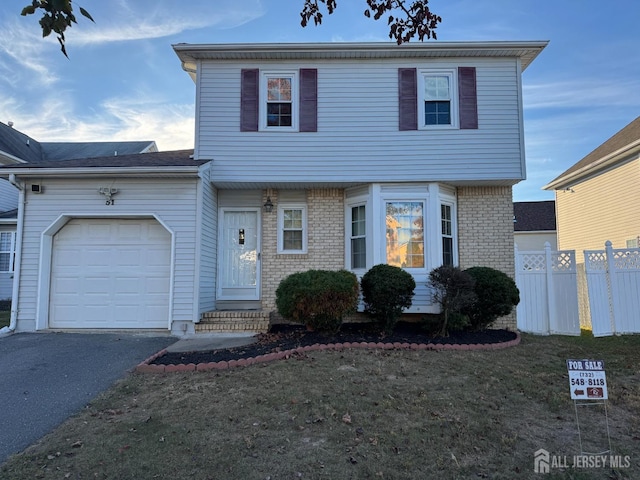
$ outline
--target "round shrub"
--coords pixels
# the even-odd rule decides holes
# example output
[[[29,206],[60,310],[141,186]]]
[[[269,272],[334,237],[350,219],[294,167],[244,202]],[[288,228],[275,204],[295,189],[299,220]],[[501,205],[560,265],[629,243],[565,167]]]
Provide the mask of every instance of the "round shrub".
[[[276,291],[276,306],[279,313],[284,317],[306,325],[314,330],[326,332],[336,332],[341,327],[343,315],[357,311],[359,288],[357,277],[351,272],[345,271],[309,270],[290,275],[281,281]]]
[[[474,278],[468,273],[455,266],[443,265],[432,270],[429,274],[428,286],[433,289],[433,301],[441,306],[441,311],[438,322],[430,321],[432,328],[437,325],[437,334],[441,336],[447,336],[449,331],[465,329],[469,324],[469,318],[461,311],[476,301],[476,295],[474,291]]]
[[[488,267],[472,267],[465,270],[475,281],[474,291],[477,297],[476,301],[461,311],[469,317],[471,328],[477,330],[485,329],[498,318],[509,314],[520,301],[519,291],[513,279],[501,271]]]
[[[411,306],[416,285],[412,275],[399,267],[384,264],[380,264],[373,267],[363,275],[361,282],[365,311],[374,318],[381,328],[387,333],[392,332],[395,325],[403,310]]]

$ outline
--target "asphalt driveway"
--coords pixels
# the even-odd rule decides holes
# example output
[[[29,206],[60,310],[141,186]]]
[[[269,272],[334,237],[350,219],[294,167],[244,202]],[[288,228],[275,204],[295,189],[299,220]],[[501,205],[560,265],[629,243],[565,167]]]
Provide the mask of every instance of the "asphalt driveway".
[[[168,335],[143,333],[106,334],[74,333],[22,333],[0,338],[0,465],[11,455],[21,451],[63,422],[67,418],[82,409],[90,400],[109,387],[139,363],[154,353],[176,342],[177,338]]]

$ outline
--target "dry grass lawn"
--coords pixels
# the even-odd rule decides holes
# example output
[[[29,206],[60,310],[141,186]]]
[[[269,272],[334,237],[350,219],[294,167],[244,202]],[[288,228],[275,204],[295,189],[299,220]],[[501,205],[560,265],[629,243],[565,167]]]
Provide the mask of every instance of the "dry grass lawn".
[[[497,351],[417,351],[361,350],[325,351],[271,363],[227,370],[176,374],[133,374],[88,405],[86,409],[39,442],[0,467],[0,478],[13,479],[272,479],[536,479],[640,479],[640,336],[595,339],[587,337],[536,337],[525,334],[521,346]],[[629,468],[557,468],[545,476],[533,473],[533,453],[541,448],[571,460],[580,451],[574,406],[570,398],[565,359],[570,358],[604,359],[609,387],[608,415],[613,453],[630,457]],[[602,407],[579,407],[585,449],[608,447]]]

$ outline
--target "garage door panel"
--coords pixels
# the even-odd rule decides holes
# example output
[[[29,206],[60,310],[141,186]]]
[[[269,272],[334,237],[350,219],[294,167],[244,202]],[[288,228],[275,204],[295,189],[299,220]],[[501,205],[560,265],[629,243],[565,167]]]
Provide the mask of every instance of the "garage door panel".
[[[76,219],[69,222],[55,235],[53,244],[49,324],[51,328],[167,328],[169,315],[170,275],[170,234],[154,220],[92,219]]]

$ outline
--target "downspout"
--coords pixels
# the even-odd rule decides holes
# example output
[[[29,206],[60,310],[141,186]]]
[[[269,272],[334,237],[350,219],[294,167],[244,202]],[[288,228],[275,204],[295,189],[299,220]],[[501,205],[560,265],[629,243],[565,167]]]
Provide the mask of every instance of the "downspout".
[[[16,237],[13,284],[10,323],[9,328],[10,332],[15,332],[17,321],[19,288],[20,280],[22,243],[24,219],[25,201],[25,189],[23,183],[16,179],[15,174],[10,174],[8,181],[19,190],[18,213],[16,231]]]

